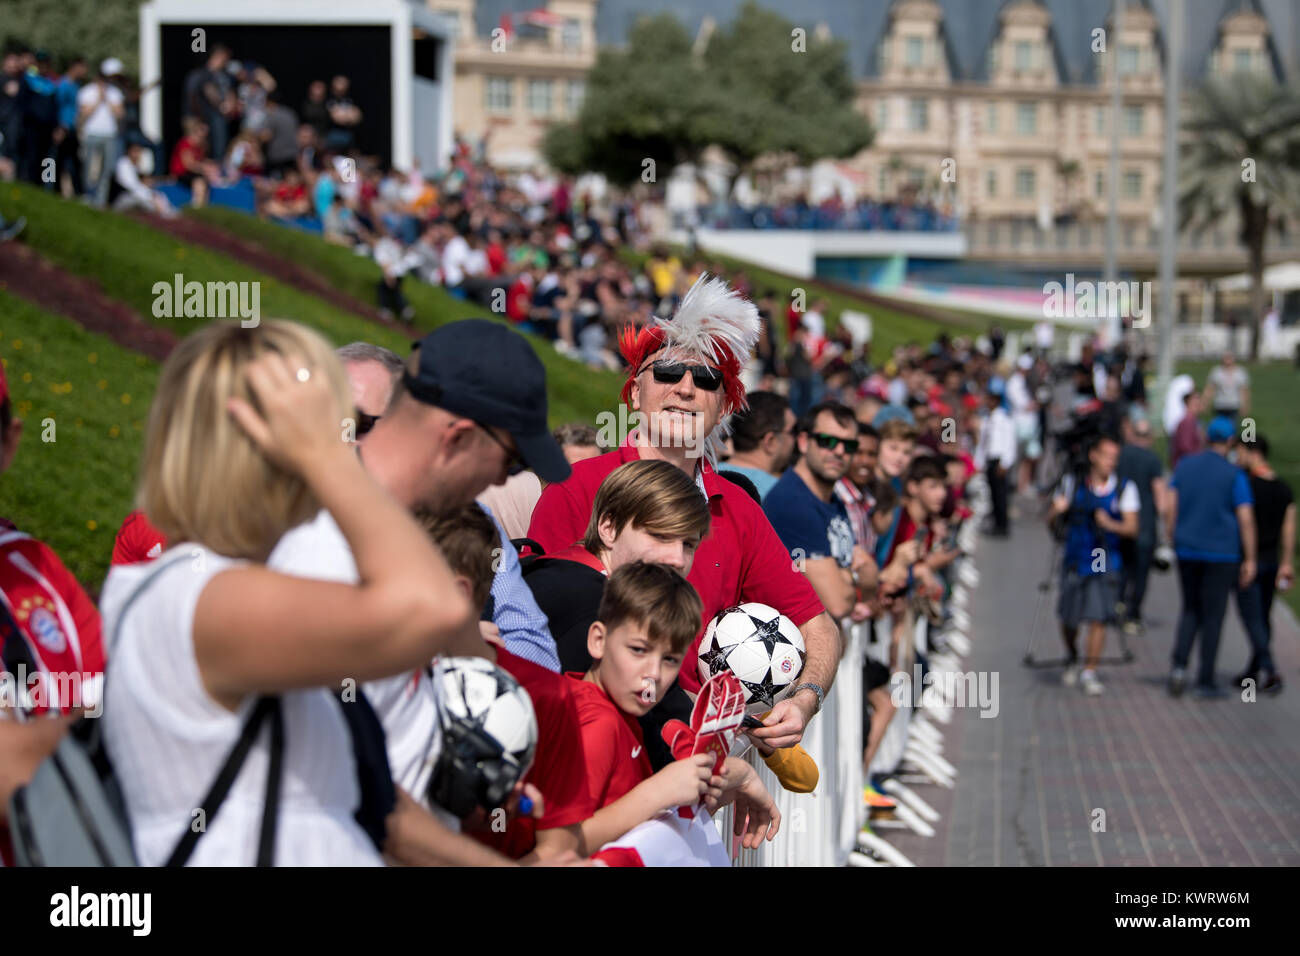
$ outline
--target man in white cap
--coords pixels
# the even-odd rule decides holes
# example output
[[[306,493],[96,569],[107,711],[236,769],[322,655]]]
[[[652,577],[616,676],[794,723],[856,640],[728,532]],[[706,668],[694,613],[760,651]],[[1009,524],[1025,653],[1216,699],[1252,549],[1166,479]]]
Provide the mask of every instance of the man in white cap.
[[[106,206],[114,168],[117,158],[117,144],[125,113],[125,97],[112,79],[122,74],[122,62],[111,56],[102,62],[96,79],[82,87],[77,96],[77,113],[81,137],[84,178],[84,191],[94,205],[101,208]]]

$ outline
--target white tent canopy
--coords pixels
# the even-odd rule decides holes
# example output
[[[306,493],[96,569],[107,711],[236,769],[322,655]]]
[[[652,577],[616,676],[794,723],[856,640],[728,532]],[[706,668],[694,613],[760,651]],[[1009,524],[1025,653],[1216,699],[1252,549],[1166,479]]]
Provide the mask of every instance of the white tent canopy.
[[[1300,262],[1289,262],[1274,265],[1266,268],[1263,275],[1263,285],[1266,290],[1287,292],[1300,289]],[[1231,291],[1250,290],[1252,283],[1249,273],[1241,273],[1215,280],[1214,284],[1219,291]]]

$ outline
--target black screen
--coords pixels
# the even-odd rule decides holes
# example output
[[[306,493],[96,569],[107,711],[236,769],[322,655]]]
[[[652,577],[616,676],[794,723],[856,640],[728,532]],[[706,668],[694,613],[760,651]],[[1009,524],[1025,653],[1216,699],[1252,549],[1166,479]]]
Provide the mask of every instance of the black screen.
[[[333,26],[166,24],[161,27],[162,85],[162,129],[168,154],[179,138],[184,80],[190,71],[205,64],[209,53],[192,52],[192,29],[205,29],[205,49],[210,52],[218,43],[229,47],[235,60],[264,67],[276,80],[283,104],[298,114],[312,80],[328,80],[337,73],[350,79],[350,97],[363,113],[363,121],[356,131],[357,149],[363,154],[377,156],[384,165],[391,162],[392,108],[390,30],[388,26]]]

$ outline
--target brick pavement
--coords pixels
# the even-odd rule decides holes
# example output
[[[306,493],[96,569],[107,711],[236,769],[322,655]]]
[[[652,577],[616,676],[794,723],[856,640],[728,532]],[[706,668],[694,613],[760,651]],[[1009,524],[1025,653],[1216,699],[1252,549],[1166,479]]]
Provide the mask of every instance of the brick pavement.
[[[1152,574],[1145,610],[1147,635],[1128,639],[1135,662],[1100,669],[1107,693],[1095,699],[1060,685],[1060,668],[1031,669],[1022,666],[1041,579],[1053,549],[1041,521],[1018,520],[1010,540],[982,539],[976,558],[982,581],[970,600],[972,653],[963,668],[998,672],[1000,713],[983,719],[976,708],[957,710],[945,731],[945,756],[961,771],[954,792],[924,785],[917,791],[944,816],[929,840],[903,830],[881,833],[919,865],[1183,866],[1300,865],[1300,628],[1283,607],[1274,610],[1274,655],[1288,686],[1281,696],[1245,703],[1237,695],[1221,701],[1169,698],[1164,688],[1179,603],[1176,573]],[[1247,662],[1247,642],[1233,602],[1225,620],[1218,661],[1218,677],[1223,684]],[[1059,658],[1063,652],[1054,612],[1055,586],[1044,599],[1037,630],[1036,658]],[[1117,636],[1111,632],[1106,656],[1118,655]],[[1104,822],[1104,831],[1094,832],[1094,821]]]

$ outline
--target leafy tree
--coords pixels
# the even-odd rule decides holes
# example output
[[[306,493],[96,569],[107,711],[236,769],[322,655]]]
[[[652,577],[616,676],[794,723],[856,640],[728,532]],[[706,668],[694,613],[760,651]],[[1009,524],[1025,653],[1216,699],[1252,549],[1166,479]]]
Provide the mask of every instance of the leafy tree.
[[[728,152],[738,164],[738,174],[749,170],[761,155],[789,153],[805,166],[820,159],[850,157],[873,142],[872,125],[854,108],[855,86],[847,64],[847,45],[841,40],[801,36],[803,50],[796,48],[795,26],[778,14],[747,0],[732,23],[711,36],[705,55],[707,137]]]
[[[36,49],[48,49],[53,55],[57,67],[71,55],[84,55],[93,69],[105,58],[113,56],[120,58],[129,74],[138,71],[139,29],[139,0],[0,0],[0,46],[22,42]]]
[[[1252,281],[1251,314],[1252,329],[1250,358],[1258,358],[1260,325],[1264,310],[1263,274],[1269,230],[1284,226],[1288,216],[1300,215],[1300,91],[1283,87],[1270,78],[1236,74],[1230,78],[1208,82],[1192,96],[1183,129],[1192,135],[1181,156],[1179,179],[1179,229],[1202,229],[1236,213],[1240,242],[1246,247]]]
[[[703,138],[702,70],[692,57],[690,36],[675,17],[666,14],[639,20],[630,33],[626,48],[601,50],[586,80],[587,95],[576,123],[558,126],[549,131],[542,147],[549,163],[568,172],[587,170],[603,173],[611,181],[624,186],[641,180],[648,160],[653,160],[656,179],[678,163],[695,160],[707,143]]]

